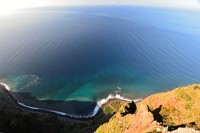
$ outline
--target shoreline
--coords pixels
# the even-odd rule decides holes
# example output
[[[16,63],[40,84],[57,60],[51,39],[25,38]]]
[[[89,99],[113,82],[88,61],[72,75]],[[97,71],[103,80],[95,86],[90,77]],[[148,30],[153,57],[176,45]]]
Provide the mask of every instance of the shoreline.
[[[103,109],[111,102],[114,101],[129,102],[133,101],[135,102],[139,102],[143,100],[141,99],[132,99],[134,100],[124,98],[119,95],[116,94],[115,96],[111,95],[110,95],[105,99],[103,99],[99,102],[97,104],[93,110],[92,112],[87,115],[83,115],[69,114],[62,112],[54,110],[50,110],[36,107],[29,106],[22,103],[17,100],[14,95],[9,92],[11,92],[10,89],[9,85],[8,85],[4,83],[0,83],[0,90],[6,94],[15,105],[15,106],[20,108],[23,109],[30,111],[41,113],[46,113],[54,115],[61,117],[70,119],[72,120],[87,121],[91,120],[95,118],[101,114]]]

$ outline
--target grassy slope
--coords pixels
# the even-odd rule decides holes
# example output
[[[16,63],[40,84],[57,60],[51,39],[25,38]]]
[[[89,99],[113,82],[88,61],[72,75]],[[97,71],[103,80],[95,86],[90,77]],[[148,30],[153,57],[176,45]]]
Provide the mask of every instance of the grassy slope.
[[[109,122],[100,127],[96,132],[107,133],[112,133],[119,132],[117,133],[130,132],[138,133],[145,132],[150,132],[158,130],[162,131],[166,129],[165,126],[170,126],[168,127],[172,129],[176,127],[176,126],[185,125],[198,129],[200,129],[200,85],[190,85],[190,86],[178,88],[166,93],[161,93],[150,96],[141,102],[137,104],[137,108],[136,113],[130,112],[130,108],[132,107],[132,104],[123,104],[115,101],[110,103],[107,107],[104,108],[104,113],[99,117],[92,121],[84,122],[80,122],[63,119],[51,115],[45,114],[41,114],[31,113],[27,111],[19,109],[14,107],[14,105],[3,92],[0,92],[0,131],[7,132],[22,132],[20,133],[27,132],[46,132],[50,133],[65,132],[88,132],[86,133],[94,132],[98,126],[108,121]],[[109,119],[112,115],[113,117],[109,121]],[[116,114],[114,113],[119,109]]]
[[[168,130],[173,130],[179,127],[184,126],[182,127],[188,126],[196,129],[200,129],[200,85],[191,85],[186,87],[181,87],[165,93],[161,93],[150,96],[145,99],[137,105],[137,109],[135,114],[130,113],[124,116],[123,117],[122,113],[128,104],[124,104],[118,112],[110,119],[108,123],[106,123],[98,128],[97,133],[112,133],[119,132],[117,133],[130,132],[138,133],[145,132],[154,132],[159,131],[164,132],[169,126]]]

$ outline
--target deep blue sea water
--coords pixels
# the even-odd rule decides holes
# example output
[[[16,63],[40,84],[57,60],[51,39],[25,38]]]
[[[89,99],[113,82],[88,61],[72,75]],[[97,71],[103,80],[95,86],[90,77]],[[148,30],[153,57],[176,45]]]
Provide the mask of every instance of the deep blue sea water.
[[[167,91],[175,87],[183,86],[195,83],[200,83],[200,11],[177,9],[158,8],[121,6],[102,6],[100,7],[61,7],[38,9],[22,10],[12,16],[8,17],[0,18],[0,81],[8,84],[12,87],[12,91],[23,92],[29,92],[34,96],[41,100],[49,99],[52,100],[64,100],[97,101],[108,96],[110,94],[114,94],[121,88],[121,95],[130,98],[137,98],[144,97],[153,93]]]

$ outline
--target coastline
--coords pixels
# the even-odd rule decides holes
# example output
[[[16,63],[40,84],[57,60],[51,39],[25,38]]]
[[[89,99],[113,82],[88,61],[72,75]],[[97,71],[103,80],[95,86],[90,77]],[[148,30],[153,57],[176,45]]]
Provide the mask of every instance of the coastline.
[[[106,122],[99,127],[95,132],[96,133],[108,132],[112,133],[119,132],[135,133],[152,132],[161,132],[165,133],[165,132],[169,133],[173,132],[189,133],[187,132],[199,133],[200,129],[200,118],[198,117],[200,113],[200,102],[199,104],[200,98],[200,84],[191,84],[191,85],[180,87],[178,87],[166,92],[157,93],[149,96],[136,105],[130,103],[122,105],[121,107],[108,122]]]
[[[11,93],[9,85],[8,85],[4,83],[0,83],[0,87],[1,91],[5,93],[15,105],[15,106],[20,108],[23,109],[30,111],[41,113],[46,113],[54,115],[61,117],[70,119],[74,120],[85,121],[91,120],[95,118],[101,114],[103,109],[111,102],[115,101],[128,102],[134,101],[135,102],[139,102],[143,100],[141,99],[132,99],[134,100],[124,98],[119,95],[116,94],[114,97],[114,95],[110,95],[105,99],[103,99],[99,102],[97,104],[93,111],[87,115],[81,115],[69,114],[62,112],[54,110],[50,110],[36,107],[29,106],[22,103],[18,101],[12,93]]]

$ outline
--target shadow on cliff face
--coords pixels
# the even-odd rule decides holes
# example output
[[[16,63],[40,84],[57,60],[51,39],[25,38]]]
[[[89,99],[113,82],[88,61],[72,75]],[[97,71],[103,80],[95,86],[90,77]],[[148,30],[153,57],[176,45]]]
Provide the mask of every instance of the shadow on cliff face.
[[[127,103],[122,111],[120,112],[122,116],[124,116],[128,114],[134,114],[136,111],[137,107],[134,101],[130,102],[132,103]]]
[[[148,110],[153,114],[154,120],[155,120],[160,123],[164,123],[163,122],[164,117],[160,114],[160,112],[162,109],[162,105],[159,106],[159,107],[153,110],[150,109],[148,105]],[[171,126],[173,125],[168,125],[168,131],[172,131],[178,129],[180,127],[186,127],[186,125],[184,124],[180,124],[182,125]],[[165,126],[167,125],[162,125]]]
[[[198,129],[195,123],[196,122],[186,123],[188,124],[173,125],[168,125],[165,123],[164,125],[164,118],[160,113],[162,109],[162,105],[159,106],[159,107],[153,110],[150,109],[148,105],[148,110],[153,114],[154,120],[155,120],[160,123],[161,123],[162,126],[167,127],[168,127],[168,131],[172,131],[177,129],[180,128],[190,127],[196,129]]]
[[[162,105],[160,105],[159,108],[153,109],[155,110],[150,110],[149,106],[148,105],[148,110],[153,114],[154,120],[156,120],[158,122],[163,122],[163,117],[164,116],[160,115],[160,110],[161,112]]]

